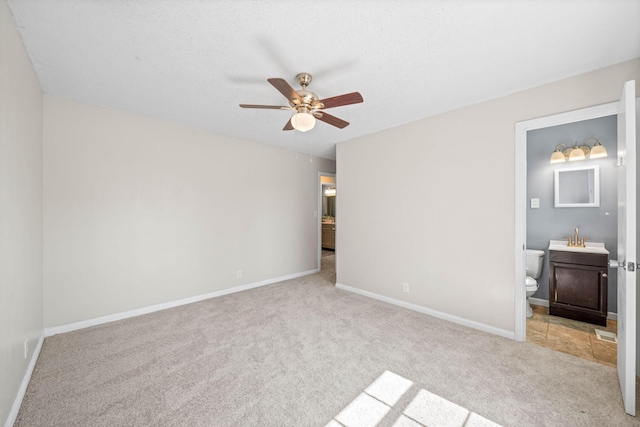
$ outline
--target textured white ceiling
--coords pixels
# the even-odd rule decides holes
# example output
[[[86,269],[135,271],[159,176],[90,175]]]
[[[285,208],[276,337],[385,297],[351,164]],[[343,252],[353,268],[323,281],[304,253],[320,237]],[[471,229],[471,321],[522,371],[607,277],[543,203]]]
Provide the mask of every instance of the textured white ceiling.
[[[8,0],[18,26],[45,93],[191,125],[213,132],[335,159],[335,143],[634,58],[640,57],[640,0],[559,0],[517,1],[513,0],[379,1],[351,0],[338,1],[238,0]],[[309,88],[323,98],[359,90],[365,103],[331,109],[330,113],[352,123],[343,130],[319,122],[314,130],[304,133],[282,131],[291,111],[240,109],[238,103],[286,105],[286,99],[265,80],[271,77],[282,77],[298,90],[294,75],[305,70],[314,76]]]

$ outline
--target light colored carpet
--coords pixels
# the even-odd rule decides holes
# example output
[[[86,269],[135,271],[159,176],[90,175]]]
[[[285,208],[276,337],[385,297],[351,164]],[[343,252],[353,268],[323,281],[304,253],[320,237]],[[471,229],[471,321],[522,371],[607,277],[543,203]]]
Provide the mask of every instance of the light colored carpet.
[[[325,426],[386,370],[414,382],[378,425],[392,426],[419,391],[423,389],[504,426],[618,426],[639,425],[638,419],[624,415],[615,369],[530,344],[518,343],[337,289],[333,286],[335,257],[326,256],[321,273],[168,310],[46,338],[15,426]]]

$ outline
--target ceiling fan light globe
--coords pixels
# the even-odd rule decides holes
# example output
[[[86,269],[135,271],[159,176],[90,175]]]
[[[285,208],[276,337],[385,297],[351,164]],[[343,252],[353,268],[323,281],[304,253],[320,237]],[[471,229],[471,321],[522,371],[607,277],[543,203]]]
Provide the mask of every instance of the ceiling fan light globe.
[[[292,117],[291,122],[293,128],[301,132],[306,132],[314,128],[316,121],[315,117],[309,113],[303,112],[301,113],[297,113]]]

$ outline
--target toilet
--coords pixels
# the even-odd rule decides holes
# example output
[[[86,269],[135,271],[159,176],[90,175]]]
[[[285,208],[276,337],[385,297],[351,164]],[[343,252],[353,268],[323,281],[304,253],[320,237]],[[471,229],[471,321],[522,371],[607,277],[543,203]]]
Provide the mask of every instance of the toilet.
[[[536,279],[540,277],[542,270],[545,252],[541,250],[526,249],[526,277],[525,281],[527,302],[526,313],[526,317],[532,317],[533,314],[529,298],[538,290],[539,286]]]

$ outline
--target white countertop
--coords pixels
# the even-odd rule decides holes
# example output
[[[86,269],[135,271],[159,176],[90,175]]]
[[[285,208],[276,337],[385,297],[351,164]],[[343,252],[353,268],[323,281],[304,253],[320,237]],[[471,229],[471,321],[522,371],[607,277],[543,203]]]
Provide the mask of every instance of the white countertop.
[[[609,255],[609,251],[605,247],[604,243],[592,242],[585,242],[585,247],[578,247],[568,246],[566,240],[551,240],[548,249],[551,250],[573,252],[584,253],[605,254]]]

